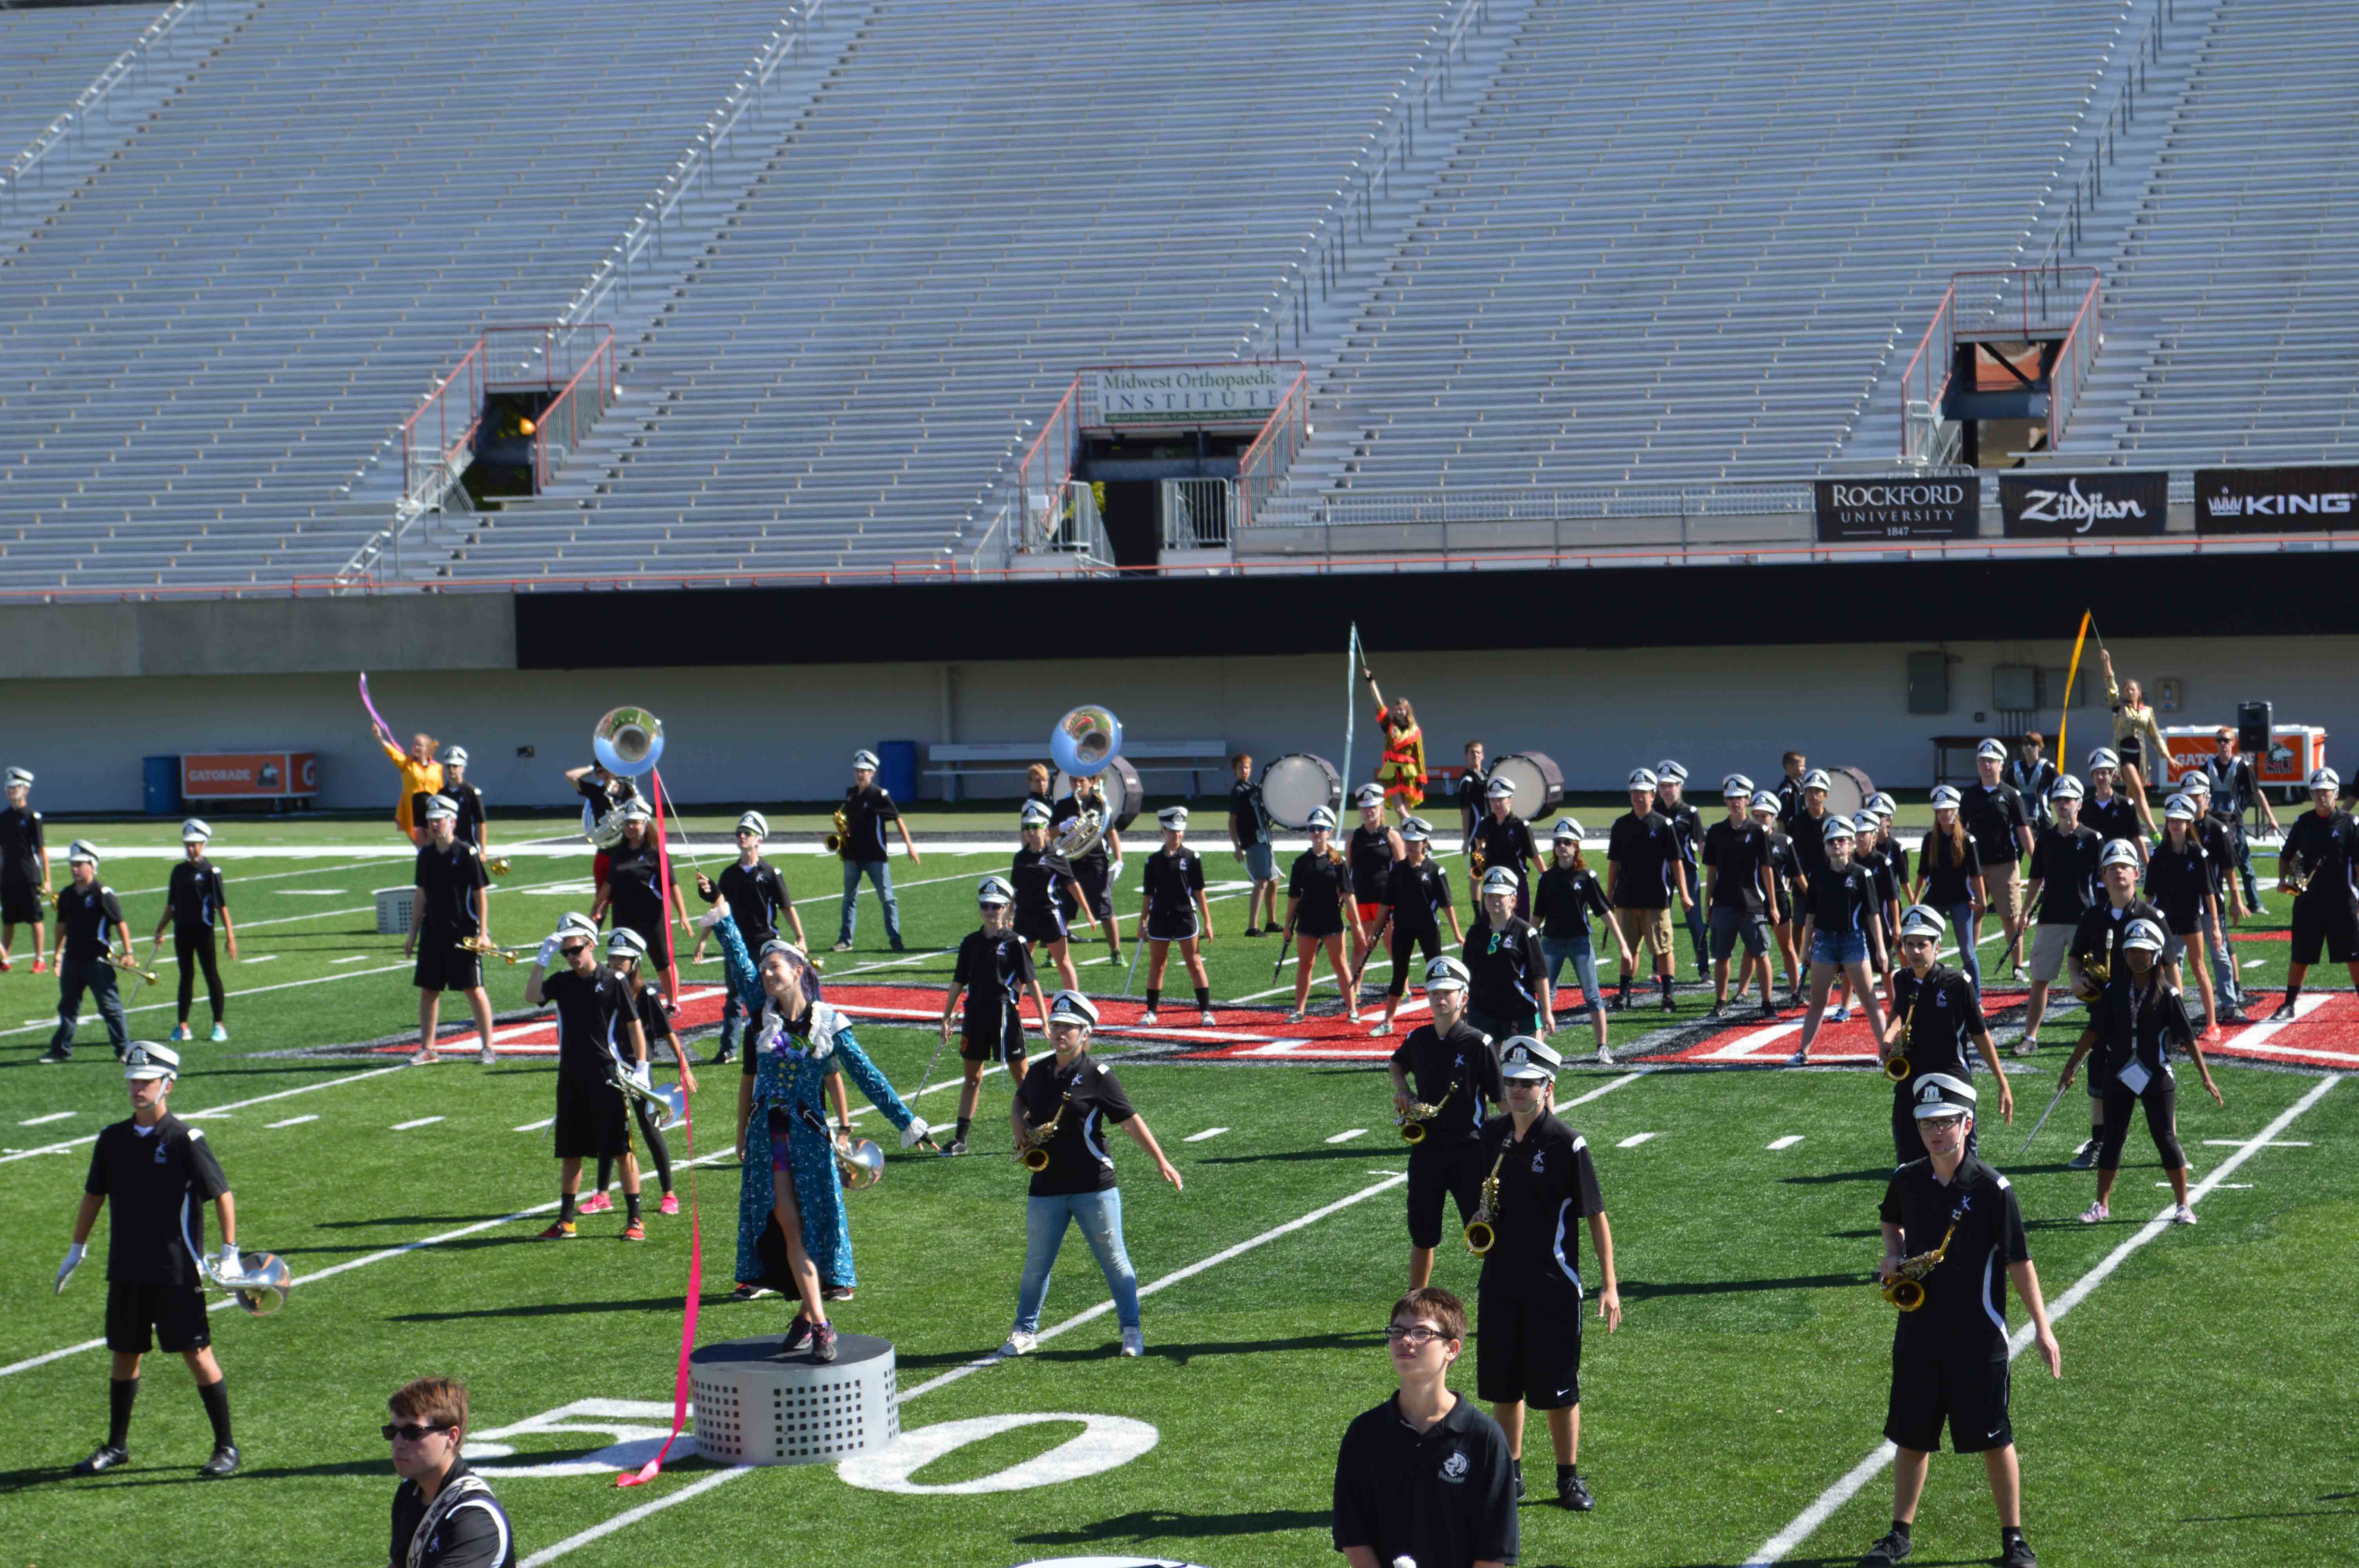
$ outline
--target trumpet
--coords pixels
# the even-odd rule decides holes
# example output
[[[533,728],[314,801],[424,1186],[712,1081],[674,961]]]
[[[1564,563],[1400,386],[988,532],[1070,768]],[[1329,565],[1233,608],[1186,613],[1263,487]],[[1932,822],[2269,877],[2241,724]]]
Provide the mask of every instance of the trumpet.
[[[158,980],[156,973],[140,966],[135,958],[126,954],[120,956],[110,955],[108,960],[113,966],[130,973],[139,976],[142,980],[148,983],[155,983]]]
[[[1027,1129],[1017,1157],[1027,1169],[1035,1173],[1045,1171],[1050,1162],[1051,1155],[1047,1144],[1060,1124],[1070,1106],[1071,1095],[1069,1090],[1060,1104],[1056,1113],[1047,1122]]]
[[[506,856],[484,861],[485,869],[493,877],[504,877],[510,873],[512,867],[511,861]]]
[[[486,958],[497,957],[512,967],[519,961],[521,950],[500,947],[487,937],[478,935],[460,939],[457,946],[463,950]]]
[[[1899,1272],[1894,1279],[1881,1286],[1880,1294],[1898,1310],[1905,1313],[1919,1310],[1924,1303],[1928,1293],[1922,1281],[1943,1260],[1958,1223],[1953,1218],[1939,1248],[1909,1258],[1901,1262]]]
[[[1485,1256],[1495,1247],[1497,1237],[1495,1222],[1499,1203],[1499,1174],[1506,1151],[1504,1145],[1492,1169],[1483,1183],[1480,1200],[1475,1217],[1465,1226],[1463,1234],[1471,1253],[1478,1257]]]
[[[832,830],[824,837],[824,848],[842,859],[849,859],[850,853],[848,822],[846,811],[839,807],[832,814]]]

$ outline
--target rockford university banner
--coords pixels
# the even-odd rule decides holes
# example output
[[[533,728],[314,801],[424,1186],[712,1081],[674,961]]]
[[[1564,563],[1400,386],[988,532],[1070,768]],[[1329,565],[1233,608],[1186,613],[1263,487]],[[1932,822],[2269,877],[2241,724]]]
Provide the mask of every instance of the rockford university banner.
[[[2359,497],[2359,466],[2198,469],[2195,478],[2196,518],[2198,534],[2268,534],[2353,530],[2355,497]]]
[[[1909,477],[1820,480],[1815,481],[1817,538],[1821,542],[1900,541],[1969,538],[1978,535],[1982,493],[1980,475],[1932,478]]]
[[[2084,473],[2010,472],[2000,475],[2000,500],[2004,533],[2010,537],[2065,538],[2161,535],[2168,519],[2168,473],[2106,470]]]

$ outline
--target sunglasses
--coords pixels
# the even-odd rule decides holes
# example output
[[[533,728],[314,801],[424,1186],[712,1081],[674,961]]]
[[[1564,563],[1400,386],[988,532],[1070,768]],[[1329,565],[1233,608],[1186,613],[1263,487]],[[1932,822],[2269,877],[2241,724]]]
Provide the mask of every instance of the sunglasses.
[[[453,1426],[447,1424],[408,1423],[401,1424],[386,1423],[381,1427],[381,1434],[387,1442],[405,1442],[416,1444],[432,1433],[456,1430]]]
[[[586,943],[577,943],[571,945],[562,946],[560,950],[562,956],[569,957],[581,954],[589,950],[590,945]]]

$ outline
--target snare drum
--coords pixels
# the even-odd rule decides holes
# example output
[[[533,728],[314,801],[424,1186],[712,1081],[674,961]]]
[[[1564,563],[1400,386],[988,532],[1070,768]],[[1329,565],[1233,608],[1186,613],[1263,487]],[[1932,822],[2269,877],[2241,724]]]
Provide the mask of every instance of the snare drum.
[[[1487,778],[1506,778],[1516,789],[1510,806],[1515,814],[1533,823],[1556,812],[1565,795],[1560,770],[1547,754],[1533,752],[1504,755],[1491,766]]]
[[[1117,833],[1127,829],[1139,814],[1145,795],[1138,773],[1127,759],[1116,755],[1100,771],[1091,775],[1105,800],[1109,827]],[[1073,774],[1060,770],[1053,782],[1055,798],[1061,800],[1071,795]]]
[[[1339,814],[1344,794],[1341,774],[1328,760],[1311,753],[1294,753],[1277,758],[1265,766],[1259,781],[1264,808],[1272,821],[1282,827],[1298,831],[1308,830],[1310,813],[1321,806]]]
[[[1826,806],[1829,813],[1848,817],[1855,816],[1876,792],[1874,783],[1865,772],[1855,767],[1840,766],[1828,769],[1829,784]]]

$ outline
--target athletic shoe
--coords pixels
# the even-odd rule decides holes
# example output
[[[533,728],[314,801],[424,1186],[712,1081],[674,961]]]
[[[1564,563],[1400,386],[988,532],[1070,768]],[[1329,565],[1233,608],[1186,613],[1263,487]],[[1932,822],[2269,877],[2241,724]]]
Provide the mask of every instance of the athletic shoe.
[[[36,1059],[42,1064],[55,1064],[70,1062],[71,1058],[71,1050],[53,1046]]]
[[[2245,1024],[2250,1022],[2249,1016],[2243,1011],[2240,1004],[2231,1004],[2218,1012],[2219,1021],[2225,1024]]]
[[[32,968],[32,973],[38,974],[49,972],[49,967],[44,959],[37,957]]]
[[[1200,1011],[1198,1022],[1201,1028],[1211,1028],[1218,1026],[1216,1016],[1210,1009]]]
[[[848,940],[839,940],[833,946],[832,950],[835,952],[844,952],[853,950],[853,943]]]
[[[1520,1504],[1525,1496],[1525,1483],[1519,1465],[1514,1474],[1516,1501]]]
[[[240,1451],[234,1445],[224,1445],[217,1447],[205,1464],[199,1467],[197,1474],[201,1478],[217,1478],[235,1474],[241,1465]]]
[[[1304,1021],[1304,1012],[1300,1010],[1289,1011],[1286,1017],[1285,1022],[1288,1023],[1299,1023]]]
[[[1788,1060],[1788,1065],[1797,1067],[1807,1065],[1807,1055],[1804,1050],[1797,1049]]]
[[[745,1303],[751,1302],[762,1296],[773,1293],[766,1288],[747,1283],[739,1283],[725,1300],[734,1303]]]
[[[2077,1170],[2088,1170],[2094,1167],[2098,1151],[2097,1141],[2093,1139],[2082,1143],[2068,1162],[2068,1168]]]
[[[1158,1016],[1156,1011],[1150,1009],[1142,1012],[1137,1022],[1137,1026],[1145,1028],[1153,1028],[1158,1025]]]
[[[408,1065],[433,1065],[438,1059],[436,1053],[429,1047],[421,1047],[410,1057]]]
[[[1879,1539],[1859,1561],[1858,1568],[1891,1568],[1911,1554],[1912,1545],[1909,1539],[1893,1531]]]
[[[939,1150],[941,1157],[948,1157],[962,1155],[968,1152],[969,1147],[967,1139],[955,1136]]]
[[[1035,1333],[1019,1329],[1013,1329],[996,1353],[1001,1358],[1012,1358],[1029,1353],[1035,1346],[1038,1337]]]
[[[538,1239],[549,1240],[576,1238],[577,1227],[575,1222],[560,1220],[553,1223],[538,1235]]]
[[[577,1212],[584,1216],[612,1211],[614,1206],[611,1195],[602,1191],[592,1195],[578,1205]]]
[[[906,953],[908,949],[904,942],[898,939],[893,939],[890,944],[890,950],[895,953]]]
[[[1364,1021],[1355,1008],[1346,1011],[1345,1020],[1348,1024],[1358,1025]]]
[[[631,1219],[620,1234],[620,1238],[628,1241],[645,1241],[647,1234],[643,1220],[639,1219]]]
[[[495,1049],[487,1044],[480,1048],[477,1060],[480,1065],[493,1065],[497,1064],[499,1058]]]
[[[2110,1217],[2109,1206],[2104,1202],[2093,1202],[2091,1206],[2078,1217],[2082,1224],[2093,1224],[2104,1222]]]
[[[0,972],[8,972],[13,970],[13,964],[6,955],[0,955]]]
[[[1372,1037],[1380,1037],[1391,1034],[1394,1031],[1394,1025],[1380,1021],[1375,1026],[1370,1029],[1369,1033]]]
[[[1608,1000],[1607,1004],[1609,1011],[1628,1011],[1632,1005],[1631,996],[1627,989],[1623,989]]]
[[[1765,1000],[1760,1005],[1758,1016],[1764,1020],[1776,1020],[1779,1014],[1775,1002]]]
[[[1851,1009],[1847,1004],[1838,1007],[1826,1014],[1826,1022],[1834,1024],[1849,1022],[1851,1016]]]
[[[2293,1001],[2288,1000],[2282,1004],[2269,1015],[2267,1022],[2276,1022],[2291,1021],[2295,1016],[2295,1007]]]
[[[2183,1204],[2176,1206],[2171,1218],[2174,1224],[2191,1226],[2198,1223],[2197,1217],[2190,1206]]]
[[[1601,1065],[1614,1065],[1614,1059],[1610,1047],[1603,1045],[1600,1045],[1597,1050],[1596,1061]]]
[[[681,1209],[676,1194],[665,1193],[660,1199],[658,1206],[658,1213],[665,1216],[677,1216]]]
[[[2029,1057],[2036,1054],[2041,1044],[2036,1036],[2026,1035],[2013,1045],[2013,1054],[2018,1057]]]
[[[168,1033],[168,1041],[171,1043],[188,1042],[194,1039],[193,1033],[187,1024],[178,1024]]]
[[[1242,933],[1243,938],[1251,939],[1259,936],[1260,933],[1258,927],[1248,925]]]
[[[209,1038],[213,1043],[226,1043],[230,1037],[225,1026],[217,1022],[213,1026]]]
[[[1705,1018],[1709,1021],[1719,1021],[1724,1017],[1728,1010],[1728,1004],[1723,1001],[1715,1001],[1706,1011]]]
[[[1143,1330],[1136,1326],[1126,1326],[1121,1329],[1121,1342],[1119,1355],[1124,1357],[1135,1358],[1142,1356],[1144,1349]]]
[[[840,1302],[853,1300],[856,1292],[853,1287],[835,1284],[824,1284],[821,1291],[822,1301]]]
[[[1585,1483],[1578,1475],[1567,1475],[1560,1480],[1557,1506],[1571,1511],[1588,1512],[1594,1509],[1594,1500]]]
[[[729,1064],[734,1058],[735,1047],[723,1044],[711,1058],[708,1065],[718,1065]]]
[[[128,1463],[128,1454],[125,1448],[110,1444],[102,1444],[89,1456],[73,1466],[72,1474],[82,1476],[95,1475]]]
[[[813,1326],[809,1319],[798,1314],[792,1321],[788,1330],[782,1339],[777,1355],[780,1357],[791,1355],[802,1348],[811,1338]]]
[[[837,1332],[831,1323],[821,1323],[813,1328],[811,1353],[813,1361],[823,1364],[834,1362],[838,1354]]]
[[[2019,1535],[2007,1541],[1998,1561],[1999,1568],[2037,1568],[2038,1559],[2026,1540]]]
[[[1668,1012],[1676,1011],[1676,1001],[1673,994],[1667,989],[1662,994],[1660,1000],[1661,1010]]]

